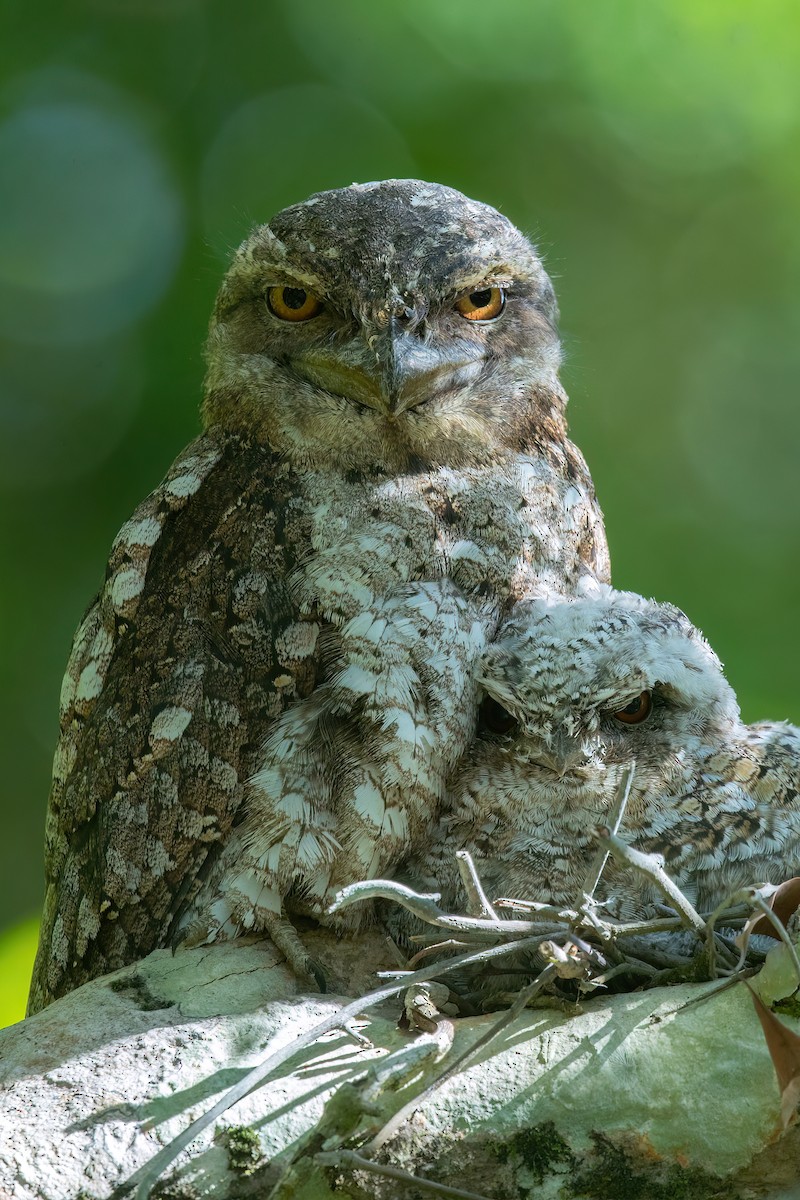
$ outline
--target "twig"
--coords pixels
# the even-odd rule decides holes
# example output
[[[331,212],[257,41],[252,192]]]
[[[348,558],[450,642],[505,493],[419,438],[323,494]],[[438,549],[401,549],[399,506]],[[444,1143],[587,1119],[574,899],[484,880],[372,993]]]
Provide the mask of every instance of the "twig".
[[[608,828],[611,836],[617,836],[628,801],[635,773],[635,760],[632,760],[624,769],[618,784],[613,805],[609,813]],[[601,846],[590,866],[583,886],[584,902],[592,899],[606,865],[609,855],[609,849]]]
[[[450,1197],[454,1200],[491,1200],[484,1195],[438,1183],[387,1165],[376,1163],[353,1151],[347,1150],[320,1152],[314,1156],[314,1161],[324,1167],[333,1167],[348,1166],[355,1170],[362,1170],[407,1183],[422,1191],[444,1197]]]
[[[343,1022],[342,1027],[343,1031],[350,1035],[359,1045],[366,1049],[373,1049],[373,1044],[367,1036],[361,1033],[356,1024],[355,1018],[349,1018]]]
[[[658,968],[672,969],[690,966],[694,956],[681,954],[663,948],[659,945],[646,937],[637,937],[626,938],[623,952],[626,960],[633,961],[642,960]]]
[[[581,914],[579,910],[574,910],[541,902],[524,900],[517,898],[501,897],[494,900],[494,908],[508,908],[526,912],[534,912],[541,916],[564,921],[568,923],[579,918]]]
[[[405,956],[399,947],[391,936],[387,934],[384,940],[387,949],[399,966],[403,966],[407,965]]]
[[[658,973],[656,968],[646,963],[629,959],[624,960],[600,975],[594,976],[584,982],[581,986],[581,990],[587,992],[592,990],[596,987],[605,985],[612,979],[620,975],[626,974],[643,975],[648,978],[652,978]]]
[[[715,970],[715,958],[718,947],[715,927],[722,922],[727,927],[734,927],[741,922],[731,920],[731,913],[738,913],[743,906],[750,912],[743,924],[742,933],[734,940],[740,953],[735,962],[729,960],[729,965],[725,972],[730,977],[738,975],[743,969],[747,957],[749,941],[752,930],[758,919],[754,915],[754,907],[765,915],[774,925],[781,939],[786,941],[800,979],[800,967],[795,950],[782,924],[766,903],[759,890],[753,887],[744,887],[733,893],[720,903],[708,918],[707,951],[713,974]],[[759,906],[765,904],[764,910]]]
[[[437,903],[440,893],[421,894],[398,882],[390,880],[369,880],[348,885],[339,891],[328,910],[331,914],[362,900],[378,898],[393,900],[430,924],[464,933],[476,931],[504,937],[534,936],[540,933],[542,937],[552,936],[554,932],[552,925],[545,926],[535,922],[476,918],[446,913]]]
[[[472,857],[467,850],[459,850],[455,855],[463,887],[467,895],[467,912],[469,916],[489,919],[496,922],[499,918],[485,893]]]
[[[671,1011],[673,1016],[686,1009],[705,1002],[717,993],[733,986],[754,972],[743,971],[722,979],[718,978],[710,981],[706,989],[699,995],[695,995]]]
[[[706,923],[673,881],[666,873],[658,856],[641,852],[637,850],[612,833],[607,825],[598,829],[599,840],[613,855],[649,878],[659,889],[683,918],[683,924],[702,937],[706,934]]]
[[[481,930],[462,929],[457,931],[457,937],[445,939],[449,941],[457,941],[465,947],[497,944],[498,938]],[[434,933],[426,934],[415,934],[408,937],[409,944],[421,948],[438,947],[443,941],[445,936],[438,928]]]
[[[660,917],[649,920],[645,920],[622,923],[608,923],[599,918],[599,924],[610,932],[618,939],[624,939],[633,936],[672,931],[685,928],[685,922],[681,917],[675,915],[667,917]],[[727,901],[719,909],[720,919],[724,920],[725,925],[734,928],[743,921],[744,914],[743,906],[738,905],[734,908],[727,908]],[[702,919],[707,923],[712,921],[712,915],[705,914]]]
[[[419,963],[439,951],[453,950],[459,948],[463,948],[464,943],[454,939],[447,939],[422,948],[409,959],[405,965],[406,969],[413,970],[417,969]]]
[[[716,975],[715,957],[716,951],[715,927],[720,921],[724,920],[726,911],[732,902],[744,901],[749,911],[749,917],[745,923],[741,937],[740,954],[731,974],[735,976],[742,968],[747,956],[747,947],[749,939],[749,927],[753,922],[752,902],[753,888],[745,888],[738,890],[719,904],[708,917],[707,952],[712,974]]]
[[[541,944],[538,936],[459,956],[406,975],[352,1002],[296,1038],[292,1044],[280,1047],[249,1072],[214,1105],[115,1189],[113,1197],[117,1200],[135,1190],[135,1200],[146,1200],[152,1187],[164,1171],[186,1147],[216,1120],[236,1103],[261,1086],[276,1070],[328,1032],[345,1027],[347,1022],[372,1007],[404,990],[408,985],[434,979],[445,973]]]

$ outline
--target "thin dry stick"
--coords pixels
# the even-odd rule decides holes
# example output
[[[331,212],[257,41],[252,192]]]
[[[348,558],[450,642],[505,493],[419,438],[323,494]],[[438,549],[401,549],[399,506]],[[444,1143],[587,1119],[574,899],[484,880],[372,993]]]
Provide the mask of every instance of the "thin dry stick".
[[[599,926],[609,931],[616,939],[624,939],[630,937],[677,930],[685,927],[687,922],[680,916],[671,916],[638,921],[619,923],[607,923],[600,919]],[[740,924],[744,914],[743,906],[739,905],[731,909],[727,909],[724,904],[719,911],[719,917],[732,927],[736,924]],[[709,924],[712,920],[712,916],[707,914],[701,918]]]
[[[463,886],[467,895],[467,914],[472,917],[486,918],[495,921],[499,919],[484,890],[472,857],[467,850],[456,851],[456,859]]]
[[[419,963],[430,957],[432,954],[448,950],[463,949],[466,943],[453,939],[448,939],[424,947],[412,956],[405,964],[405,969],[410,970],[416,969]]]
[[[753,921],[752,888],[740,889],[719,904],[707,919],[706,950],[711,975],[715,978],[721,973],[730,976],[737,976],[743,967],[747,956],[747,947],[749,939],[748,927]],[[742,899],[746,900],[749,911],[749,918],[744,924],[743,941],[737,961],[729,967],[718,969],[716,961],[717,950],[716,925],[721,921],[725,921],[726,911],[731,903]]]
[[[395,901],[429,924],[463,933],[480,932],[504,937],[537,936],[547,938],[558,932],[551,924],[546,926],[535,922],[476,918],[446,913],[437,903],[440,893],[423,894],[417,893],[407,886],[392,880],[370,880],[350,884],[339,891],[328,910],[331,914],[362,900],[380,898]]]
[[[637,959],[659,968],[669,969],[685,967],[692,963],[695,957],[691,954],[684,954],[667,949],[645,937],[632,937],[625,940],[624,953],[626,960],[637,961]]]
[[[652,880],[681,916],[685,925],[699,935],[705,936],[707,928],[706,923],[664,870],[657,856],[638,851],[610,831],[605,825],[598,830],[598,836],[601,844],[617,857]]]
[[[658,974],[657,969],[649,964],[629,959],[617,964],[602,974],[593,977],[584,984],[582,989],[590,993],[593,987],[605,985],[615,977],[626,974],[635,974],[642,975],[649,979]]]
[[[623,922],[608,921],[593,909],[580,913],[565,908],[559,909],[535,902],[509,898],[502,898],[495,901],[495,907],[515,908],[521,911],[528,911],[562,920],[569,927],[583,925],[595,930],[605,938],[611,936],[618,939],[686,928],[684,919],[674,914],[674,910],[669,909],[673,915]],[[739,905],[726,909],[727,901],[719,908],[719,919],[724,921],[726,927],[740,927],[752,910],[750,906]],[[709,922],[709,914],[703,914],[703,919]]]
[[[114,1200],[120,1200],[135,1188],[135,1200],[147,1200],[151,1189],[163,1172],[194,1139],[236,1103],[261,1086],[277,1069],[328,1032],[345,1027],[346,1023],[382,1001],[399,993],[409,985],[430,980],[450,971],[480,963],[522,949],[537,947],[542,940],[537,936],[459,956],[412,973],[384,986],[349,1004],[296,1038],[292,1044],[283,1046],[275,1051],[250,1071],[214,1105],[114,1190]]]
[[[494,904],[495,909],[500,908],[509,908],[521,911],[535,913],[540,916],[564,921],[565,924],[577,920],[581,915],[578,911],[541,902],[524,900],[518,898],[500,897],[495,899]]]
[[[618,832],[626,809],[635,773],[635,760],[632,760],[623,771],[615,795],[614,803],[609,814],[608,827],[611,835],[615,836]],[[601,846],[590,866],[583,887],[585,902],[592,899],[608,860],[610,850]]]
[[[328,1166],[334,1167],[347,1166],[354,1170],[363,1170],[411,1184],[416,1188],[443,1197],[450,1197],[454,1200],[491,1200],[484,1195],[434,1182],[393,1167],[376,1163],[350,1150],[339,1150],[341,1151],[321,1152],[314,1156],[314,1161],[323,1167]]]
[[[754,904],[772,924],[789,953],[793,965],[800,985],[800,962],[794,944],[785,927],[766,900],[757,892],[753,899]]]

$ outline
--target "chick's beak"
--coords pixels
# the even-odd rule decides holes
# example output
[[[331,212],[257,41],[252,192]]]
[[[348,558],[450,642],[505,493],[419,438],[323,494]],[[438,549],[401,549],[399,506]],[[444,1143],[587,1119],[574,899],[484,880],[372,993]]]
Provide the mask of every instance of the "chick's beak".
[[[537,760],[560,778],[575,768],[585,765],[587,761],[587,754],[580,739],[559,730],[554,736],[550,745],[541,749],[537,754]]]

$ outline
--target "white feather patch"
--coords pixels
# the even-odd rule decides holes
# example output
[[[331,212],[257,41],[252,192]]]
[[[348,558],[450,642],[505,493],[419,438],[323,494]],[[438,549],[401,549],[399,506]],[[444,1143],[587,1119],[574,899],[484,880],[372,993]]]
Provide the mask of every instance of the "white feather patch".
[[[78,681],[75,697],[77,703],[96,698],[102,690],[104,679],[104,675],[100,673],[97,662],[91,660],[82,671]]]
[[[121,528],[113,543],[114,548],[122,544],[130,546],[152,547],[158,539],[162,529],[162,525],[157,518],[151,516],[138,520],[132,519]]]
[[[124,615],[122,610],[130,601],[138,596],[144,588],[145,578],[137,568],[128,568],[119,571],[115,574],[110,584],[109,593],[114,610],[119,614]]]
[[[404,809],[395,806],[391,806],[386,809],[384,824],[382,832],[386,836],[394,838],[405,842],[408,838],[409,834],[408,822],[406,813]]]
[[[177,497],[187,497],[195,493],[199,488],[203,480],[202,475],[192,472],[186,472],[169,481],[165,486],[165,491]]]
[[[181,737],[192,719],[192,712],[180,706],[168,706],[157,714],[152,723],[149,735],[151,745],[160,741],[174,741]]]
[[[350,690],[358,695],[369,695],[374,691],[378,683],[378,676],[356,665],[350,665],[338,676],[337,685]]]
[[[312,831],[306,831],[299,840],[297,852],[298,865],[307,870],[314,870],[323,863],[329,860],[329,848],[324,845]]]
[[[379,829],[383,824],[385,809],[383,798],[379,790],[372,784],[365,782],[356,787],[353,794],[353,805],[356,811],[363,817],[373,823]]]
[[[230,890],[239,894],[253,909],[257,905],[279,914],[282,910],[281,897],[275,888],[265,886],[263,878],[251,872],[243,872],[233,879]]]

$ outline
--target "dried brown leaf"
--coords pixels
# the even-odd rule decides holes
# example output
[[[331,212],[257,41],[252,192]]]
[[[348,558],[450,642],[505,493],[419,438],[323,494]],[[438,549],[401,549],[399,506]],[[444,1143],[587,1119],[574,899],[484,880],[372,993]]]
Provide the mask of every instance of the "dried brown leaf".
[[[763,1002],[751,986],[745,983],[750,991],[757,1014],[759,1018],[778,1081],[781,1097],[781,1127],[785,1130],[795,1117],[798,1104],[800,1100],[800,1037],[785,1025]]]
[[[800,905],[800,877],[794,877],[781,883],[772,895],[765,898],[768,905],[785,927]],[[756,919],[750,930],[750,934],[765,934],[778,940],[778,935],[774,927],[763,914]]]

